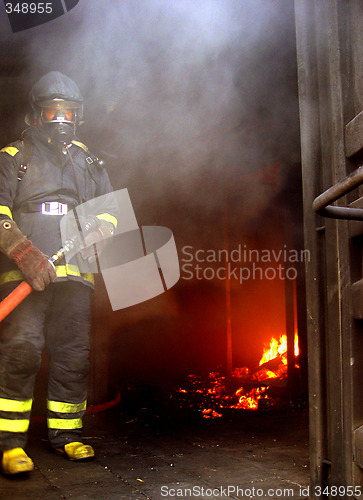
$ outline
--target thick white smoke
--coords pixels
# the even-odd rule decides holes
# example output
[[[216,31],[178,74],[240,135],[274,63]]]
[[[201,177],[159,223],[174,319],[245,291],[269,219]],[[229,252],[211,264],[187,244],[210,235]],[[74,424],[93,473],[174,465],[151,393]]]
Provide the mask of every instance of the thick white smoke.
[[[27,74],[29,85],[43,73],[53,69],[60,70],[77,81],[85,96],[85,126],[80,132],[108,162],[112,178],[117,188],[134,184],[153,191],[155,198],[171,193],[188,198],[188,205],[202,205],[207,210],[241,193],[253,202],[254,208],[269,201],[245,187],[244,174],[278,161],[285,162],[298,159],[293,23],[293,6],[291,0],[102,0],[80,0],[79,5],[69,13],[47,24],[12,36],[23,40],[28,63]]]

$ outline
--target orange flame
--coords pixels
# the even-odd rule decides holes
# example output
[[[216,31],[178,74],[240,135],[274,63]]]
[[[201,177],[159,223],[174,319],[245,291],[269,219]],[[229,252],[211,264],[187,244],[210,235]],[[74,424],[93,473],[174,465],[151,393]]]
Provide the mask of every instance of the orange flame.
[[[260,360],[259,365],[260,366],[263,364],[276,358],[280,355],[283,363],[287,365],[287,359],[286,355],[287,351],[287,335],[280,335],[280,339],[278,340],[273,337],[270,341],[270,343],[268,347],[264,349],[263,354]]]
[[[262,356],[259,362],[259,367],[276,359],[279,363],[276,369],[262,368],[253,374],[252,379],[253,380],[263,381],[269,379],[284,378],[287,373],[287,334],[282,334],[279,339],[272,337],[268,345],[264,348]],[[240,398],[239,404],[234,407],[237,408],[251,409],[253,410],[258,408],[258,400],[262,397],[269,399],[267,395],[263,395],[267,388],[263,387],[264,388],[253,389],[249,392]],[[295,332],[294,341],[294,353],[296,359],[299,355],[299,342],[297,332]],[[236,396],[239,396],[239,392],[243,391],[243,387],[236,392]],[[295,367],[299,367],[295,361]]]
[[[269,346],[264,348],[263,354],[259,362],[259,366],[280,356],[283,363],[287,365],[287,336],[288,335],[284,334],[280,336],[279,340],[273,337],[270,341]],[[295,357],[299,357],[299,341],[297,332],[295,332],[294,341],[294,353]]]
[[[299,344],[299,340],[297,332],[295,332],[294,345],[294,352],[295,358],[298,358],[300,353]],[[298,369],[299,367],[299,366],[296,361],[295,364],[295,365]]]
[[[268,396],[269,383],[265,382],[266,386],[253,388],[250,390],[245,390],[243,386],[238,389],[233,396],[238,398],[237,404],[231,405],[231,397],[226,394],[226,382],[225,377],[221,376],[216,372],[211,372],[209,375],[213,386],[208,388],[201,387],[198,377],[194,375],[189,375],[190,381],[195,388],[189,391],[179,387],[179,393],[186,394],[189,392],[194,393],[198,393],[209,397],[210,401],[217,402],[220,409],[227,408],[257,410],[261,399],[262,406],[266,408],[273,404],[273,400]],[[251,383],[257,386],[256,381],[264,381],[270,379],[281,379],[287,377],[287,337],[284,333],[278,339],[274,337],[270,340],[269,344],[264,347],[262,356],[259,362],[259,369],[252,374],[249,368],[245,367],[236,368],[231,376],[238,378],[242,385],[245,381],[251,388]],[[202,410],[203,417],[207,419],[222,417],[222,414],[210,407],[207,407]],[[299,341],[297,332],[295,332],[294,343],[295,367],[299,368],[298,364],[299,348]],[[270,364],[263,366],[266,363]]]

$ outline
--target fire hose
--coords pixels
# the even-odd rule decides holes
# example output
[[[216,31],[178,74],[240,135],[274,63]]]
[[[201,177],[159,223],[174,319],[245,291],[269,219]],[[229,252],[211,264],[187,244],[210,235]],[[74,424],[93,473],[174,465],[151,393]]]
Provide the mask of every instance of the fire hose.
[[[33,290],[30,284],[24,280],[0,303],[0,322],[14,310]],[[65,244],[48,259],[51,264],[56,265],[69,253],[72,251],[78,251],[81,247],[79,241],[79,236],[66,240]],[[90,217],[88,221],[83,226],[86,233],[87,233],[95,229],[98,225],[98,220],[94,217]],[[75,218],[78,228],[83,247],[85,244],[84,238],[79,219],[75,211]]]
[[[27,281],[22,281],[0,304],[0,322],[9,314],[31,293],[33,289]],[[55,265],[59,263],[68,252],[74,248],[75,244],[73,240],[68,240],[65,245],[61,248],[54,254],[48,259],[51,264]]]

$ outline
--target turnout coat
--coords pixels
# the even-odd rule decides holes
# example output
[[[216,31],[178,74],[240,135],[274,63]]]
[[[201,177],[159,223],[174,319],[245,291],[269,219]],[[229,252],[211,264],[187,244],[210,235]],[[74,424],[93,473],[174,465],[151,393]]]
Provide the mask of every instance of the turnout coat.
[[[49,256],[62,247],[60,224],[65,208],[69,211],[82,203],[113,191],[106,171],[101,162],[90,152],[86,146],[77,140],[72,141],[69,151],[73,160],[73,166],[66,151],[47,143],[36,127],[32,127],[25,132],[23,140],[12,143],[0,151],[0,219],[11,218],[16,222],[19,228],[44,254]],[[89,285],[93,285],[93,276],[89,273],[81,273],[76,261],[70,264],[61,263],[57,268],[57,281],[67,279],[80,280]],[[0,255],[0,286],[10,282],[23,280],[22,274],[6,256]],[[96,216],[111,222],[116,226],[117,207],[111,204],[99,210]],[[59,214],[54,215],[54,206],[59,208]],[[29,156],[29,160],[24,162],[24,156]]]

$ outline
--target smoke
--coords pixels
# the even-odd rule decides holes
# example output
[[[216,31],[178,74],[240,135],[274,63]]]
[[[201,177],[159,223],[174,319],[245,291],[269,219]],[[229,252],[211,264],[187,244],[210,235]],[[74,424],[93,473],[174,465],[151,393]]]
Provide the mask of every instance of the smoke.
[[[67,14],[45,25],[9,37],[3,48],[15,47],[9,56],[25,67],[20,76],[24,94],[9,95],[8,102],[25,103],[30,86],[47,71],[59,70],[77,81],[85,98],[85,122],[79,131],[80,139],[105,160],[114,189],[128,187],[139,224],[164,225],[172,229],[179,250],[188,244],[194,248],[233,248],[246,242],[250,248],[280,247],[283,242],[283,224],[279,213],[270,215],[276,197],[296,175],[293,171],[299,161],[299,150],[294,19],[294,2],[286,0],[81,0],[79,4]],[[149,360],[153,351],[155,363],[174,363],[170,351],[170,342],[175,348],[176,359],[183,345],[183,363],[195,351],[200,360],[206,359],[205,345],[215,350],[213,359],[223,355],[225,312],[224,281],[213,283],[205,280],[200,282],[183,282],[157,302],[139,307],[113,316],[116,344],[135,338],[135,351]],[[255,281],[247,287],[238,287],[238,335],[243,336],[243,324],[250,324],[253,311],[256,319],[251,325],[257,330],[271,321],[272,312],[284,295],[268,291],[264,296]],[[118,367],[121,353],[138,368],[128,346],[118,346],[113,351]],[[132,316],[132,335],[119,336],[122,325],[133,314],[142,318],[140,325]],[[269,182],[263,170],[271,164],[277,182]],[[104,308],[99,306],[98,314],[100,331],[109,320],[102,316]],[[161,322],[148,322],[154,306]],[[177,320],[169,324],[170,317],[179,315]],[[25,114],[20,105],[21,122]],[[251,300],[257,308],[251,312]],[[183,315],[177,311],[183,303]],[[240,338],[241,352],[245,345]]]
[[[151,198],[164,200],[178,198],[192,210],[211,214],[232,200],[249,205],[250,213],[257,214],[268,204],[270,197],[264,186],[245,185],[244,175],[276,162],[289,163],[298,159],[296,84],[295,80],[293,6],[290,0],[155,0],[103,0],[81,0],[76,8],[65,16],[22,34],[28,61],[28,80],[30,84],[45,72],[55,69],[63,72],[77,81],[85,97],[85,124],[80,130],[81,137],[106,160],[114,188],[129,186],[139,195],[147,190]]]

